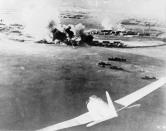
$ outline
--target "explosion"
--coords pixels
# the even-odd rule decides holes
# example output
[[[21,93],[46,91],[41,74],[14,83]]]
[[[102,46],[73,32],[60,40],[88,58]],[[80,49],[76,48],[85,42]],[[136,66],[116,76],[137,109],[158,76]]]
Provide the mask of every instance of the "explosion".
[[[56,7],[49,4],[47,4],[45,0],[40,0],[40,4],[36,1],[31,1],[28,6],[28,3],[22,11],[22,20],[25,27],[24,33],[26,33],[34,37],[35,41],[38,41],[43,40],[47,43],[53,42],[58,43],[62,42],[71,45],[73,45],[73,43],[77,43],[77,45],[81,43],[82,42],[87,42],[92,41],[92,37],[90,37],[84,33],[85,26],[81,24],[73,25],[62,25],[61,23],[60,16],[60,12],[58,8],[59,7],[58,4],[56,9]],[[90,38],[91,40],[88,39]]]
[[[83,43],[88,43],[88,44],[92,42],[93,42],[93,37],[92,35],[88,35],[84,32],[85,26],[80,23],[80,24],[74,25],[70,25],[66,26],[64,25],[60,26],[63,27],[63,30],[59,30],[55,25],[56,25],[54,21],[51,21],[48,26],[49,31],[52,33],[52,41],[55,41],[56,39],[56,43],[61,43],[61,42],[66,44],[69,45],[79,45]]]

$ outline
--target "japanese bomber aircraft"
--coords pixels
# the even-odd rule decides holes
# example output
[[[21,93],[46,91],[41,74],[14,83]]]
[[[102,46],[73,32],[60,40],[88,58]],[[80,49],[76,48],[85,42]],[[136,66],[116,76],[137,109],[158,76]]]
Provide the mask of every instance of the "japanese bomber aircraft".
[[[55,131],[71,127],[81,125],[87,124],[86,127],[90,127],[107,120],[112,119],[116,117],[118,117],[118,112],[119,112],[124,109],[134,107],[132,106],[136,106],[139,104],[135,105],[131,105],[140,99],[154,91],[163,86],[166,82],[166,77],[163,77],[158,80],[136,91],[126,96],[114,101],[115,103],[120,104],[122,108],[118,109],[116,109],[110,96],[108,92],[106,90],[106,93],[107,103],[100,98],[96,96],[93,96],[89,97],[89,101],[87,102],[87,106],[88,112],[85,113],[75,118],[47,127],[44,128],[37,131]]]

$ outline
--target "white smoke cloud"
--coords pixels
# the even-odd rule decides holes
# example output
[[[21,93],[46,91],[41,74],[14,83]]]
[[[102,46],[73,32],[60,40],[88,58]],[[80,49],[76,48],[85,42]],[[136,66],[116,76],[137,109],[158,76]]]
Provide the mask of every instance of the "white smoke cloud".
[[[0,0],[0,11],[4,10],[6,11],[10,11],[11,14],[3,14],[3,19],[5,19],[5,22],[10,24],[13,23],[19,23],[25,25],[25,32],[35,36],[36,39],[40,39],[43,38],[48,37],[48,31],[47,27],[50,21],[53,20],[55,21],[57,27],[60,28],[60,20],[59,5],[61,2],[61,0]],[[2,16],[0,13],[0,18],[2,18]]]
[[[102,25],[104,29],[110,30],[114,30],[113,29],[114,26],[110,23],[112,23],[110,19],[108,18],[110,17],[107,17],[103,19],[101,23],[101,25]]]
[[[84,33],[85,26],[83,24],[79,23],[80,24],[75,25],[74,29],[75,31],[74,32],[76,36],[77,37],[78,37],[83,33]]]
[[[22,14],[22,18],[25,25],[25,30],[26,32],[31,34],[37,38],[37,39],[41,39],[46,38],[47,40],[48,34],[48,25],[51,20],[55,21],[57,27],[60,27],[60,16],[58,8],[55,8],[47,4],[46,1],[42,0],[39,1],[41,2],[34,2],[30,3],[30,5],[23,9]]]

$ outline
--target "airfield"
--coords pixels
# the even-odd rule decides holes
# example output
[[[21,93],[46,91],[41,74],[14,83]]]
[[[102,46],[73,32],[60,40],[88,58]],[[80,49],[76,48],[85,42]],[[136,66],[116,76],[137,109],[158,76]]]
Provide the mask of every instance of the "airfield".
[[[166,75],[166,46],[146,48],[132,48],[126,49],[114,48],[94,47],[86,46],[73,48],[69,46],[59,45],[54,45],[38,44],[31,42],[18,42],[4,39],[0,39],[0,68],[1,72],[0,77],[0,130],[36,130],[73,118],[83,113],[87,112],[86,102],[91,95],[96,95],[106,101],[105,93],[106,89],[110,94],[112,99],[114,100],[118,99],[139,89],[154,81],[153,79],[141,79],[145,76],[153,76],[157,79]],[[111,131],[134,131],[164,131],[166,127],[166,85],[150,94],[137,102],[135,103],[142,106],[124,110],[120,112],[119,117],[99,124],[89,128],[83,125],[81,126],[65,129],[64,131]],[[125,58],[127,62],[108,61],[113,65],[123,68],[125,70],[116,70],[105,67],[98,66],[98,63],[102,61],[107,61],[111,57],[116,57]]]

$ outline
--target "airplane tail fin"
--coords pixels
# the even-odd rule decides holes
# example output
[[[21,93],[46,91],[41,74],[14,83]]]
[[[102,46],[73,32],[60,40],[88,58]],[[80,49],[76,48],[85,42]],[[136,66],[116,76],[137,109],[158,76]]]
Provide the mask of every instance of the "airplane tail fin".
[[[109,114],[107,117],[106,117],[100,120],[96,121],[94,121],[86,125],[88,127],[90,127],[99,123],[106,120],[111,119],[118,116],[117,112],[114,106],[111,98],[108,92],[106,90],[106,96],[109,108],[109,112],[108,110]]]
[[[112,100],[108,92],[106,90],[106,96],[109,108],[110,108],[111,112],[112,115],[116,117],[118,116],[117,112],[115,108]]]

